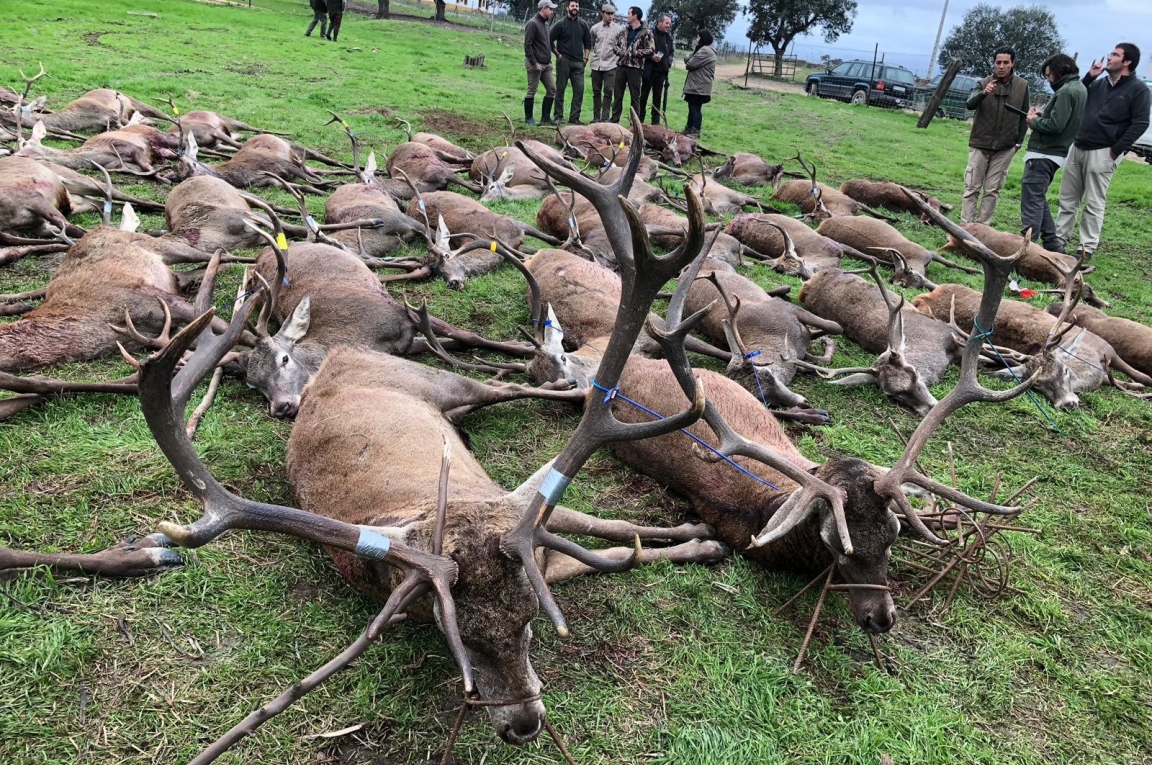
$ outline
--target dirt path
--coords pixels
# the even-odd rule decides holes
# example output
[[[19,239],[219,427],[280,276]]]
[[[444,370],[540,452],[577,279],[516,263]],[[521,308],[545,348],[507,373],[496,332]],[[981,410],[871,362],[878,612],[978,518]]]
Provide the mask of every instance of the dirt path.
[[[747,80],[747,87],[756,89],[798,94],[804,94],[802,83],[775,80],[755,75],[750,75]],[[716,72],[716,78],[744,87],[744,80],[745,64],[741,63],[718,65]]]

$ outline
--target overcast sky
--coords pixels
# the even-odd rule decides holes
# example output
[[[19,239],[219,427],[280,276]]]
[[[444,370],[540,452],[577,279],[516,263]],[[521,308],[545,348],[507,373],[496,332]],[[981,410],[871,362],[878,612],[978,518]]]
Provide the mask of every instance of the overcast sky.
[[[857,51],[870,53],[878,42],[880,53],[888,53],[888,60],[916,70],[919,75],[925,75],[945,0],[859,0],[853,31],[829,47],[819,35],[796,38],[796,52],[803,58],[819,59],[820,53],[827,53],[836,58],[856,58]],[[1068,43],[1067,54],[1078,53],[1082,72],[1091,61],[1111,51],[1117,42],[1125,41],[1137,44],[1142,52],[1139,74],[1152,78],[1152,0],[1050,0],[1041,4],[1054,13],[1061,35]],[[944,25],[943,38],[948,33],[979,0],[950,0]],[[740,15],[724,35],[732,44],[747,47],[747,21]],[[1003,9],[1011,8],[1010,4],[994,3]]]

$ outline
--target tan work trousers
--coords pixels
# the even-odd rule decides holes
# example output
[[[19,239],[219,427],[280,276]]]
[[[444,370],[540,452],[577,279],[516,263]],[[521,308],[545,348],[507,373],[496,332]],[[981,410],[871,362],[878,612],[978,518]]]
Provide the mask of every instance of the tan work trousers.
[[[544,65],[538,64],[526,58],[525,63],[527,74],[527,84],[526,99],[534,99],[538,86],[543,83],[545,90],[545,98],[555,98],[556,92],[556,84],[551,64]],[[552,115],[544,115],[544,119],[549,119]]]
[[[1099,244],[1105,208],[1106,195],[1116,169],[1123,158],[1111,160],[1110,149],[1082,150],[1073,145],[1069,150],[1059,193],[1059,211],[1056,221],[1056,235],[1062,247],[1067,245],[1076,221],[1076,215],[1082,201],[1084,206],[1080,221],[1080,247],[1088,256],[1095,252]]]
[[[991,225],[993,215],[999,196],[1000,190],[1004,184],[1012,159],[1018,149],[1014,147],[998,151],[971,148],[969,160],[965,173],[965,186],[962,203],[961,220],[962,224],[976,222]]]

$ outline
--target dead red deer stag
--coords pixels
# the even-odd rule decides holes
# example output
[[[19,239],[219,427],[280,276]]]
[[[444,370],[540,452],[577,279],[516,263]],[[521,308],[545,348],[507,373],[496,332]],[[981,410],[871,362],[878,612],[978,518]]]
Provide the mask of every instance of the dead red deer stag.
[[[746,207],[754,207],[761,212],[780,212],[773,208],[764,206],[757,198],[726,187],[714,179],[710,180],[707,173],[701,173],[692,177],[689,182],[705,201],[705,209],[708,214],[720,217],[735,214],[743,213]]]
[[[196,317],[193,306],[180,295],[180,277],[167,266],[163,257],[151,248],[151,238],[145,235],[101,225],[88,233],[71,247],[49,283],[44,303],[13,323],[0,325],[0,371],[12,372],[39,369],[68,361],[88,360],[115,353],[119,342],[131,343],[124,334],[112,326],[126,321],[143,333],[155,335],[172,320],[182,324]],[[202,253],[197,253],[201,262],[209,258]]]
[[[642,203],[631,197],[632,204],[638,204],[638,213],[645,224],[653,244],[664,249],[672,249],[683,241],[688,229],[688,219],[658,204]],[[737,239],[726,233],[719,233],[713,241],[707,256],[732,266],[741,265],[743,255],[760,260],[768,260],[767,256],[763,255],[740,243]],[[639,182],[634,182],[633,187],[634,192]]]
[[[403,125],[409,142],[421,143],[437,151],[445,161],[452,163],[470,163],[477,157],[474,153],[464,148],[459,146],[436,134],[427,132],[418,132],[413,134],[411,126],[408,121],[397,118],[398,125]]]
[[[84,200],[103,200],[107,191],[107,185],[102,185],[100,181],[70,168],[62,166],[46,160],[35,160],[59,177],[75,201],[79,199]],[[164,210],[163,203],[126,194],[112,187],[111,192],[112,200],[117,203],[130,203],[137,211],[160,212]],[[99,210],[95,206],[84,210]]]
[[[170,126],[168,133],[178,135],[193,134],[198,146],[207,149],[225,148],[238,149],[244,144],[236,138],[238,133],[245,132],[256,134],[270,134],[283,136],[284,134],[253,127],[245,123],[208,110],[194,110],[181,114],[176,110],[178,124]]]
[[[167,117],[163,112],[143,102],[112,89],[101,88],[92,90],[61,108],[50,113],[37,115],[37,119],[30,121],[22,120],[26,127],[31,127],[37,121],[43,121],[47,129],[72,133],[93,133],[112,130],[127,125],[134,112],[144,117],[166,121]]]
[[[769,568],[832,572],[845,582],[856,624],[871,634],[891,630],[897,618],[887,583],[888,553],[903,521],[933,543],[939,542],[905,497],[905,483],[977,512],[1007,513],[1017,510],[974,499],[917,471],[913,466],[930,437],[948,415],[967,403],[1005,401],[1027,390],[1032,381],[1007,391],[989,391],[975,380],[980,343],[970,342],[966,351],[959,385],[918,425],[900,459],[890,471],[851,457],[837,457],[821,464],[808,460],[792,445],[772,414],[738,384],[706,370],[695,373],[708,393],[703,420],[687,429],[692,440],[676,433],[636,444],[618,444],[612,449],[630,466],[689,498],[700,517],[714,526],[718,535],[750,558]],[[620,418],[645,423],[667,407],[662,401],[693,379],[680,339],[693,320],[682,321],[684,287],[695,277],[695,267],[684,277],[668,309],[668,331],[649,331],[664,344],[675,379],[647,359],[633,357],[621,378],[613,409]],[[980,316],[990,321],[1010,273],[1011,259],[986,261],[986,285]],[[737,468],[721,459],[742,458]]]
[[[648,147],[659,155],[661,160],[679,168],[695,155],[717,155],[718,153],[705,148],[698,143],[695,139],[662,126],[653,124],[643,124],[645,142]]]
[[[740,214],[730,221],[725,231],[755,252],[772,259],[766,263],[776,271],[801,278],[808,278],[813,274],[825,268],[839,268],[844,256],[867,260],[863,254],[851,247],[819,234],[803,223],[789,216],[774,214]]]
[[[863,204],[873,208],[881,207],[900,212],[919,212],[919,207],[908,200],[900,185],[889,181],[871,181],[863,179],[855,179],[844,182],[840,188],[840,192]],[[953,206],[941,202],[936,198],[917,192],[929,206],[938,211],[951,211]],[[931,221],[926,215],[920,215],[920,222],[926,224]]]
[[[817,169],[814,163],[806,163],[799,154],[795,158],[809,176],[809,180],[793,180],[779,184],[773,196],[775,200],[787,202],[797,205],[807,216],[820,220],[836,216],[855,216],[863,213],[890,221],[896,220],[867,205],[857,201],[838,190],[817,181]]]
[[[366,259],[379,258],[388,255],[406,244],[420,239],[425,233],[422,223],[415,221],[402,210],[394,197],[374,183],[361,182],[341,185],[326,199],[324,219],[327,224],[345,224],[368,219],[379,222],[377,226],[353,228],[335,232],[332,236],[346,248]]]
[[[82,236],[85,232],[83,228],[69,223],[68,217],[75,212],[76,204],[63,181],[52,169],[30,158],[12,156],[0,158],[0,230],[39,239],[53,238],[62,233],[72,237]]]
[[[166,135],[152,127],[137,125],[130,129],[119,129],[98,134],[88,139],[79,147],[72,149],[57,149],[43,145],[42,140],[47,133],[42,123],[37,123],[29,140],[24,142],[14,156],[43,160],[75,170],[89,169],[94,162],[110,171],[141,176],[153,176],[156,172],[156,161],[162,159],[173,159],[178,155],[166,146],[167,140],[158,138]]]
[[[768,186],[775,187],[780,181],[783,174],[783,165],[771,165],[756,155],[748,153],[738,152],[728,158],[724,164],[712,171],[713,177],[719,180],[727,180],[745,186]]]
[[[1152,327],[1127,319],[1108,315],[1096,308],[1087,306],[1077,305],[1068,313],[1067,320],[1103,339],[1111,345],[1120,358],[1137,370],[1152,377]],[[1056,303],[1047,307],[1047,313],[1057,316],[1062,312],[1063,303]]]
[[[271,415],[280,418],[295,418],[304,389],[333,347],[348,343],[396,355],[407,355],[429,350],[411,314],[382,288],[378,278],[357,256],[326,244],[292,244],[278,257],[278,247],[265,249],[257,263],[257,273],[272,286],[271,306],[256,327],[261,339],[244,358],[247,385],[261,392],[269,401]],[[518,355],[531,354],[531,346],[493,341],[431,317],[430,330],[446,340],[448,347],[477,347]],[[268,332],[269,318],[281,325],[275,335]],[[285,274],[290,275],[287,284],[283,284]],[[264,235],[274,245],[276,240]]]
[[[737,381],[765,405],[789,410],[787,418],[822,423],[830,422],[825,412],[810,408],[808,400],[788,388],[796,372],[798,361],[827,364],[836,346],[831,336],[843,333],[840,324],[818,316],[780,297],[771,294],[724,263],[709,258],[704,264],[699,276],[687,290],[684,307],[687,312],[707,311],[700,327],[706,336],[729,349],[732,354],[726,373],[729,378]],[[822,357],[810,354],[811,343],[822,337],[826,349]]]
[[[556,128],[556,141],[566,155],[574,159],[582,159],[597,167],[619,165],[626,162],[629,154],[628,150],[632,142],[632,133],[618,124],[605,122],[586,125],[567,125]]]
[[[484,189],[480,201],[501,200],[542,199],[551,192],[546,175],[515,146],[500,146],[489,150],[473,159],[469,173],[471,179],[483,185]],[[560,152],[538,141],[525,141],[541,155],[555,162],[569,164]]]
[[[816,231],[857,251],[866,253],[894,268],[896,272],[895,283],[905,287],[931,289],[936,285],[926,277],[926,267],[933,262],[969,273],[977,273],[976,269],[957,264],[906,238],[899,230],[882,220],[858,216],[835,216],[822,221]],[[893,258],[891,254],[894,249],[901,258]],[[1004,256],[1013,256],[1018,252],[1018,248]]]
[[[424,144],[415,142],[406,142],[398,145],[389,157],[387,163],[388,174],[393,178],[400,178],[399,170],[410,179],[417,189],[423,192],[442,191],[451,186],[458,186],[476,194],[482,193],[483,187],[461,177],[457,174],[467,170],[471,162],[450,163],[445,161],[436,150]]]
[[[1023,278],[1057,286],[1056,292],[1060,292],[1065,282],[1065,273],[1077,263],[1077,259],[1063,253],[1051,252],[1034,242],[1030,242],[1024,256],[1018,263],[1017,272]],[[1000,231],[981,223],[970,223],[963,226],[963,230],[993,251],[1001,254],[1020,250],[1025,237]],[[1082,281],[1081,287],[1084,291],[1082,299],[1096,308],[1106,308],[1109,304],[1096,296],[1090,285]],[[967,255],[967,249],[958,243],[958,238],[950,233],[948,242],[941,250]],[[1092,265],[1080,269],[1086,274],[1096,270]]]
[[[385,607],[348,658],[357,654],[401,613],[428,614],[428,603],[415,600],[431,591],[439,624],[462,671],[465,694],[478,693],[498,734],[510,744],[534,741],[545,723],[539,681],[529,661],[530,621],[541,606],[563,636],[568,627],[547,582],[589,571],[620,571],[644,558],[638,536],[678,540],[698,537],[700,528],[648,529],[594,519],[558,506],[564,490],[593,452],[613,440],[653,437],[693,422],[705,401],[699,393],[685,411],[659,423],[623,427],[595,396],[587,405],[581,423],[558,456],[512,493],[490,480],[444,414],[461,405],[458,390],[392,374],[389,357],[346,348],[331,355],[309,388],[288,447],[288,475],[302,510],[253,502],[230,493],[215,480],[188,441],[181,426],[186,394],[225,350],[202,338],[199,346],[215,350],[201,361],[195,356],[173,380],[174,367],[200,326],[193,325],[145,365],[141,374],[141,404],[155,439],[185,484],[206,508],[202,518],[189,526],[161,525],[163,532],[182,546],[199,547],[232,527],[272,531],[327,545],[342,573],[373,598],[386,599]],[[619,239],[618,258],[629,273],[629,309],[622,309],[602,374],[605,384],[614,386],[657,292],[693,252],[632,259],[628,241]],[[249,717],[204,752],[199,761],[208,763],[270,716],[258,713]],[[593,553],[556,535],[567,531],[633,542],[633,547]],[[689,560],[713,560],[724,551],[721,545],[689,543],[665,554]],[[295,698],[290,692],[273,704],[278,712]]]
[[[165,183],[178,183],[194,176],[208,176],[222,179],[238,189],[275,186],[281,185],[276,179],[287,181],[294,188],[305,193],[322,195],[328,192],[317,187],[329,185],[323,177],[310,170],[291,143],[275,135],[261,134],[249,139],[233,157],[221,164],[211,166],[198,161],[198,147],[193,133],[186,133],[185,148],[181,154],[179,166],[156,177]]]
[[[699,424],[689,427],[697,439],[710,439],[724,457],[740,456],[765,482],[748,483],[727,466],[702,458],[692,442],[675,433],[649,441],[651,448],[618,444],[613,450],[630,465],[691,498],[698,513],[713,520],[719,533],[741,550],[752,539],[751,555],[771,566],[821,570],[832,563],[848,583],[853,611],[861,627],[873,633],[891,629],[896,616],[886,581],[888,551],[898,531],[900,518],[888,508],[894,502],[908,523],[932,542],[938,542],[905,498],[902,487],[907,482],[975,511],[1013,513],[1016,509],[979,501],[921,474],[911,467],[929,437],[947,415],[971,401],[1004,401],[1026,390],[1029,384],[997,393],[978,386],[975,376],[978,343],[971,343],[958,387],[917,427],[901,460],[887,473],[860,460],[839,458],[820,465],[808,461],[790,443],[773,416],[741,386],[713,373],[692,371],[685,353],[684,339],[703,314],[681,321],[685,291],[696,275],[697,266],[684,276],[668,310],[668,330],[648,329],[664,347],[671,366],[631,354],[607,369],[624,371],[610,376],[602,362],[597,371],[597,395],[588,396],[588,406],[609,407],[618,418],[655,427],[668,421],[652,421],[651,411],[667,410],[676,390],[695,385],[696,394],[709,390],[703,416],[708,429]],[[981,316],[993,315],[1011,268],[1011,260],[995,258],[986,264],[987,290]],[[622,216],[603,220],[618,243],[620,228],[629,227],[635,254],[652,257],[641,220],[626,204]],[[599,210],[608,210],[619,189],[593,190],[587,179],[542,163],[553,177],[596,201]],[[687,190],[693,231],[684,244],[699,253],[704,241],[703,209],[694,192]],[[620,301],[619,314],[634,313],[627,301]],[[528,512],[547,507],[547,499],[542,497]],[[570,474],[560,459],[555,466],[561,476]],[[629,400],[642,404],[649,412],[633,408]],[[765,468],[747,460],[763,461]]]

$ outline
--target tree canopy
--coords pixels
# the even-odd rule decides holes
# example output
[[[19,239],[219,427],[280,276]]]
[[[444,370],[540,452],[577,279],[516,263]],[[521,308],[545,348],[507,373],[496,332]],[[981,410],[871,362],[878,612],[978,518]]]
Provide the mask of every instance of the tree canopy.
[[[689,43],[694,40],[698,31],[704,29],[710,30],[717,41],[722,40],[727,27],[732,23],[739,9],[738,0],[654,0],[648,12],[648,20],[654,24],[661,14],[667,13],[672,19],[672,28],[677,39]]]
[[[1062,51],[1066,44],[1059,33],[1054,14],[1042,6],[1018,6],[1005,10],[995,6],[981,3],[968,11],[960,23],[951,29],[941,49],[938,63],[942,70],[954,58],[962,59],[961,73],[981,77],[991,75],[995,49],[1002,46],[1012,47],[1016,54],[1015,73],[1028,81],[1033,89],[1041,90],[1046,82],[1039,73],[1039,68],[1048,56]]]
[[[818,29],[822,31],[825,42],[834,42],[841,35],[851,31],[857,8],[857,0],[751,0],[745,9],[750,21],[748,36],[752,41],[769,44],[778,58],[782,56],[795,37]]]

